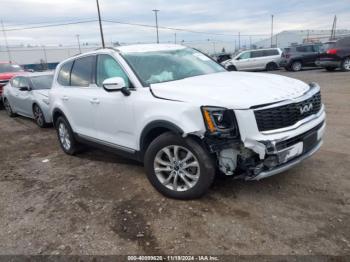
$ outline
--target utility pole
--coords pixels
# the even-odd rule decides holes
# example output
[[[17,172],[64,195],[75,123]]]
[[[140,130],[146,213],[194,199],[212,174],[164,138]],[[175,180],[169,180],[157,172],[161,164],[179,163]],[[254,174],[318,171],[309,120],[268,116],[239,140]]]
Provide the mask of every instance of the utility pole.
[[[78,34],[76,35],[79,49],[79,53],[81,54],[82,53],[81,50],[80,39],[80,35]]]
[[[273,46],[273,33],[274,19],[274,15],[271,15],[271,49]]]
[[[333,22],[331,33],[331,36],[329,40],[335,40],[336,38],[336,28],[337,20],[337,16],[335,15]]]
[[[174,36],[174,43],[177,44],[177,35],[175,31]]]
[[[159,43],[159,39],[158,24],[158,12],[161,10],[155,9],[151,10],[155,13],[156,29],[157,39],[157,43]]]
[[[250,49],[252,49],[252,38],[253,37],[249,36],[250,45]]]
[[[2,19],[1,21],[2,29],[4,37],[5,42],[5,46],[7,51],[9,62],[13,61],[12,60],[12,58],[8,43],[7,38],[6,32],[4,26]]]
[[[239,51],[241,46],[240,37],[240,32],[238,32],[238,49]]]
[[[99,0],[96,0],[98,14],[99,24],[100,31],[101,37],[102,47],[105,48],[105,45],[103,31],[101,17],[99,4]]]

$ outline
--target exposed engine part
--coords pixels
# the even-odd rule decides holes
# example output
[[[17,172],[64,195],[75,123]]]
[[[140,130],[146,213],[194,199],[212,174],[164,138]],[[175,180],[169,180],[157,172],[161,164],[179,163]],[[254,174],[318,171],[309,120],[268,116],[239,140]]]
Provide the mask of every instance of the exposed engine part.
[[[229,176],[233,175],[235,170],[237,166],[237,156],[239,155],[239,151],[232,148],[228,148],[230,149],[225,149],[221,150],[218,154],[219,168],[222,172]]]

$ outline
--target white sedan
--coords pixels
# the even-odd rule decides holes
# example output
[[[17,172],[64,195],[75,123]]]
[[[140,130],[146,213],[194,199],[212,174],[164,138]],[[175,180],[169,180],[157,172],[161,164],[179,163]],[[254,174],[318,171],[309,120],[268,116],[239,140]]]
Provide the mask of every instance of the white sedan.
[[[17,114],[34,119],[39,127],[44,127],[52,122],[52,118],[48,112],[49,106],[49,102],[48,95],[51,88],[53,76],[53,72],[45,72],[41,73],[30,73],[14,77],[4,88],[3,97],[3,103],[7,112],[10,117],[16,116]]]

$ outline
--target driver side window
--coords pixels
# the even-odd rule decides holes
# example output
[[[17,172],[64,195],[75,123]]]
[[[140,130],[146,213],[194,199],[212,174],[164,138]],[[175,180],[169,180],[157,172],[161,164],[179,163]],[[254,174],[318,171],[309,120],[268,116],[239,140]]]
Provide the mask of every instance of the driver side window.
[[[239,57],[240,60],[247,59],[251,58],[251,52],[244,52],[246,53],[242,53]]]
[[[109,55],[101,54],[103,55],[98,55],[97,62],[97,63],[96,84],[101,87],[103,83],[104,80],[109,78],[116,77],[120,77],[124,79],[127,88],[131,87],[130,86],[130,82],[127,75],[126,74],[123,70],[122,68],[114,58]]]

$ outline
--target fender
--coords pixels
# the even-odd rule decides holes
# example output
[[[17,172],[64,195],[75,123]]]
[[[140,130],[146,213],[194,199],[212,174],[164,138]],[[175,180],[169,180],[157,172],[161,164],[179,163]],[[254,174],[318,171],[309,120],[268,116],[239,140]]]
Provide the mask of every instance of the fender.
[[[143,147],[145,142],[145,138],[146,138],[150,131],[156,128],[165,128],[177,134],[182,135],[184,132],[181,128],[174,124],[168,121],[162,120],[156,120],[147,124],[144,128],[141,133],[140,140],[140,150],[143,151]]]
[[[61,109],[57,108],[55,108],[52,113],[52,120],[54,127],[55,125],[55,121],[56,119],[54,117],[56,113],[60,113],[58,114],[62,115],[68,120],[66,116]]]

